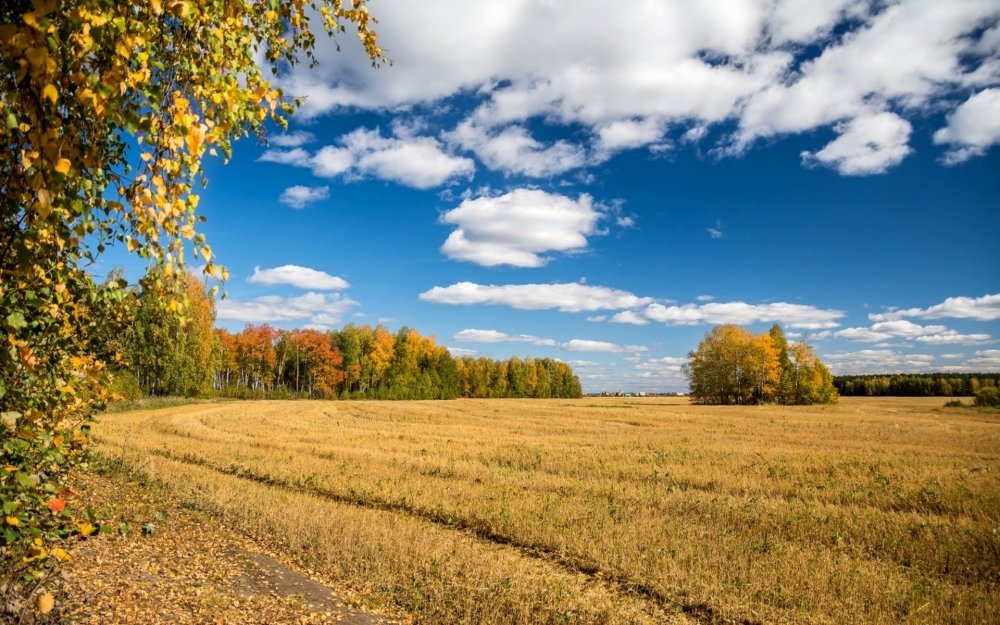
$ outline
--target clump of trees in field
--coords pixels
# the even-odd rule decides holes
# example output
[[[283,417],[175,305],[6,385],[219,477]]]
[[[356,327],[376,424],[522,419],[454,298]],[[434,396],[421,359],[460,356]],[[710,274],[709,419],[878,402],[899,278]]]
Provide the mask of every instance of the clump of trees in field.
[[[924,374],[888,374],[836,376],[833,382],[842,396],[923,396],[962,397],[975,396],[982,389],[990,387],[1000,387],[1000,373],[928,373]]]
[[[690,396],[695,402],[703,404],[754,404],[770,402],[789,405],[824,404],[836,402],[838,398],[832,375],[806,343],[788,343],[780,326],[776,324],[767,333],[757,334],[735,325],[727,324],[713,328],[689,355],[689,361],[684,370],[690,384]]]
[[[187,276],[182,297],[188,314],[182,318],[169,314],[169,305],[147,277],[133,293],[136,311],[131,327],[123,339],[109,338],[124,352],[128,370],[121,373],[116,390],[129,397],[145,395],[218,395],[232,397],[294,397],[377,399],[450,399],[458,397],[581,397],[581,384],[568,364],[549,358],[511,358],[502,362],[486,358],[455,358],[431,336],[423,336],[415,329],[404,327],[393,333],[384,327],[350,324],[338,330],[297,329],[289,330],[250,324],[237,333],[214,328],[215,311],[213,294],[195,276]]]

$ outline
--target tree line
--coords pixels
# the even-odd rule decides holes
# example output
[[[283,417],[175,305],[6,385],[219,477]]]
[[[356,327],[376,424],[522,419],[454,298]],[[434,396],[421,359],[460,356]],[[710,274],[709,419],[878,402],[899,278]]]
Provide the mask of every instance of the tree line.
[[[690,385],[690,396],[694,402],[704,404],[748,404],[771,403],[797,405],[835,403],[838,397],[831,373],[806,343],[788,343],[780,326],[776,324],[767,333],[755,334],[736,325],[727,324],[713,328],[689,355],[689,361],[684,370]]]
[[[925,373],[921,374],[896,374],[846,375],[834,377],[834,383],[841,395],[846,396],[908,396],[915,397],[926,396],[959,397],[975,396],[981,389],[991,387],[1000,387],[1000,373]]]
[[[424,336],[415,329],[403,327],[394,333],[384,327],[349,324],[338,330],[299,329],[287,330],[252,323],[236,333],[214,327],[214,298],[198,278],[189,275],[185,285],[182,318],[170,312],[170,301],[163,299],[149,277],[134,292],[134,317],[130,329],[112,347],[121,351],[127,368],[120,373],[117,389],[124,396],[157,395],[212,395],[243,398],[288,397],[374,399],[437,399],[501,397],[581,397],[583,388],[567,363],[548,358],[516,358],[498,361],[487,358],[455,358],[431,336]]]

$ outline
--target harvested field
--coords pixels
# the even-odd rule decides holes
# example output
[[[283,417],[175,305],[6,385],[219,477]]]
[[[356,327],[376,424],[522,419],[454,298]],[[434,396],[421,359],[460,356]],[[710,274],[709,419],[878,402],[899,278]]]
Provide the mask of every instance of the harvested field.
[[[104,416],[95,430],[98,450],[167,485],[182,500],[213,512],[229,525],[331,579],[357,589],[371,607],[405,611],[422,623],[989,623],[1000,619],[1000,416],[941,406],[942,400],[846,398],[831,407],[702,407],[664,398],[578,400],[461,400],[445,402],[222,402]]]

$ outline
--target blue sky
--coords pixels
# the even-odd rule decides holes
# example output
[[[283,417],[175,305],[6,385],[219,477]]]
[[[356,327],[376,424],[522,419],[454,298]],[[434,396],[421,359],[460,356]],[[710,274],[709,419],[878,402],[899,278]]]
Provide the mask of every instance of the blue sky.
[[[995,1],[893,2],[735,0],[727,3],[650,2],[611,12],[607,3],[511,1],[487,7],[479,3],[379,0],[370,5],[393,66],[371,71],[348,36],[339,55],[327,42],[319,48],[319,68],[300,67],[279,79],[286,93],[308,98],[285,134],[274,132],[269,146],[241,141],[230,164],[207,163],[210,185],[202,196],[203,230],[230,274],[218,324],[235,330],[248,321],[286,327],[338,327],[349,322],[416,327],[459,353],[504,358],[512,355],[553,356],[573,364],[586,390],[684,391],[683,358],[715,323],[735,322],[761,332],[777,321],[797,340],[808,340],[836,373],[1000,369],[1000,65],[1000,6]]]

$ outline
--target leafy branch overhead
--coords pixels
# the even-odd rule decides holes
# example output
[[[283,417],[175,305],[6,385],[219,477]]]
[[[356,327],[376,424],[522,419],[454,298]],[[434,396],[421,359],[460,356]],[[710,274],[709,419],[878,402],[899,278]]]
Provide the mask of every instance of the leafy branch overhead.
[[[97,405],[107,398],[107,365],[121,355],[97,352],[94,338],[118,332],[128,314],[123,281],[115,277],[98,286],[86,272],[109,245],[121,244],[156,268],[157,288],[173,293],[187,263],[204,264],[207,275],[226,278],[204,236],[199,233],[197,184],[207,184],[201,164],[206,154],[230,158],[234,140],[251,135],[263,136],[268,121],[282,126],[297,104],[268,83],[268,69],[278,74],[304,59],[312,63],[317,31],[333,37],[354,28],[374,66],[384,61],[365,2],[287,0],[102,2],[95,0],[16,0],[0,4],[0,259],[0,434],[0,496],[4,509],[0,585],[16,582],[34,588],[56,553],[47,545],[82,531],[73,523],[72,504],[56,512],[51,506],[66,468],[79,458],[87,439],[83,427]],[[167,303],[170,313],[184,314],[184,297],[175,296]]]

